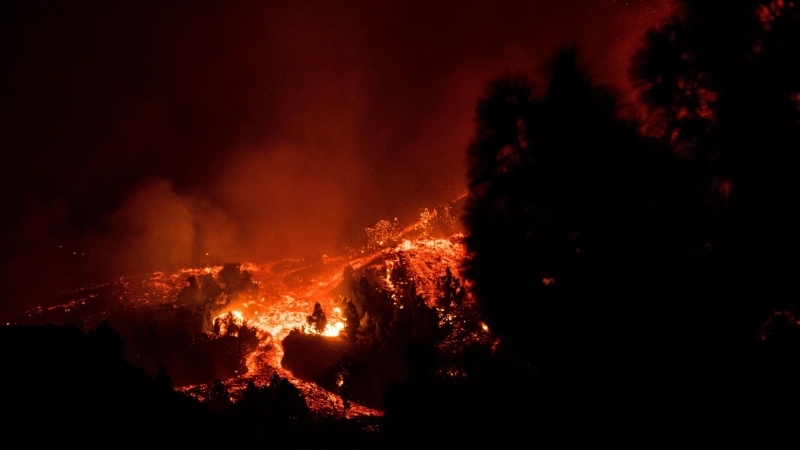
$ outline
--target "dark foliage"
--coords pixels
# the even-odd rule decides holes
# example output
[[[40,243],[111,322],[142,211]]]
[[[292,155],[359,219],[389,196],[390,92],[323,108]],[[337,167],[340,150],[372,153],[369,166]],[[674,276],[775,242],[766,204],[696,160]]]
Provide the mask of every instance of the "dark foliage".
[[[406,269],[407,264],[401,252],[389,275],[392,289],[385,287],[386,269],[362,268],[357,272],[348,266],[344,270],[342,283],[335,290],[341,297],[346,324],[339,338],[328,337],[292,331],[282,343],[284,354],[282,365],[298,377],[315,382],[333,392],[340,393],[346,402],[355,401],[379,409],[383,408],[386,389],[392,384],[408,379],[425,367],[429,373],[436,370],[435,354],[437,345],[443,336],[443,331],[439,326],[439,317],[435,309],[427,306],[416,290],[416,284]],[[448,285],[455,302],[463,292],[451,275]]]
[[[241,295],[249,296],[257,293],[258,287],[256,283],[252,281],[252,275],[246,271],[242,271],[240,263],[228,263],[223,266],[218,275],[219,282],[223,285],[223,292],[228,296],[229,300],[234,297]]]
[[[793,2],[750,0],[724,6],[719,2],[685,1],[687,13],[684,19],[676,18],[663,29],[652,31],[634,69],[634,76],[642,86],[644,101],[668,123],[675,123],[682,139],[695,143],[685,152],[693,159],[703,177],[706,197],[714,208],[713,234],[709,241],[716,250],[732,280],[758,280],[769,277],[767,298],[786,299],[794,295],[793,273],[800,269],[800,260],[796,257],[800,239],[794,229],[794,209],[800,200],[800,193],[793,156],[800,144],[800,68],[795,62],[800,51],[800,9]],[[707,107],[708,124],[701,130],[680,126],[681,118],[697,116],[700,106],[691,102],[699,89],[712,93],[714,100]],[[764,300],[755,300],[732,308],[746,315],[731,320],[748,320],[747,315],[768,312],[774,305],[759,304]],[[750,284],[747,289],[762,289]],[[688,83],[692,89],[681,88]]]
[[[287,379],[274,376],[268,385],[260,388],[251,383],[245,391],[242,400],[234,404],[225,385],[219,379],[212,384],[209,401],[201,404],[173,390],[165,366],[161,369],[155,379],[122,359],[120,335],[105,323],[90,333],[82,333],[74,327],[49,325],[28,327],[16,326],[0,327],[0,357],[5,362],[0,377],[0,416],[3,420],[4,440],[27,447],[73,447],[156,448],[167,447],[216,448],[226,446],[278,445],[305,448],[328,445],[332,442],[347,442],[351,448],[374,448],[382,446],[376,433],[364,432],[365,427],[376,423],[360,421],[344,421],[312,422],[303,395]]]
[[[345,327],[342,331],[344,337],[345,337],[351,342],[355,342],[358,337],[358,331],[360,324],[360,318],[356,306],[351,300],[347,300],[344,306]]]
[[[786,442],[792,434],[790,424],[800,416],[799,397],[791,386],[799,372],[794,322],[784,312],[795,308],[799,245],[792,212],[800,201],[793,160],[800,136],[796,63],[800,17],[794,3],[752,1],[735,4],[687,1],[685,15],[648,36],[648,46],[637,57],[633,73],[643,89],[643,99],[652,109],[656,138],[642,137],[640,125],[619,120],[613,95],[592,84],[576,64],[573,52],[562,53],[552,66],[550,85],[541,97],[533,98],[533,87],[522,77],[503,78],[491,84],[477,111],[477,133],[469,152],[471,162],[466,244],[473,256],[468,271],[491,331],[501,339],[496,356],[507,350],[533,368],[527,392],[539,401],[527,414],[539,421],[535,434],[544,441],[568,443],[570,429],[588,433],[586,444],[604,441],[668,446],[691,442]],[[420,399],[422,411],[435,407]]]
[[[534,396],[530,380],[531,371],[507,359],[493,356],[489,348],[477,346],[467,349],[460,364],[467,369],[466,376],[452,377],[434,376],[430,370],[430,356],[419,347],[413,350],[417,368],[409,380],[393,386],[387,393],[385,439],[400,448],[410,448],[422,446],[440,446],[450,448],[474,448],[479,446],[500,447],[516,446],[523,438],[526,445],[548,444],[547,431],[556,421],[535,407],[542,404],[542,398]],[[562,432],[551,428],[549,434]]]
[[[324,332],[327,324],[327,319],[325,314],[321,307],[320,303],[316,301],[313,311],[311,315],[307,316],[306,322],[310,330],[316,334],[320,334]]]
[[[341,339],[331,338],[314,334],[305,334],[295,329],[290,332],[282,342],[282,346],[284,350],[284,355],[281,363],[286,369],[291,370],[294,375],[311,381],[320,382],[325,376],[329,367],[337,363],[349,350],[349,345]]]
[[[462,286],[460,280],[457,278],[452,276],[452,272],[448,266],[445,274],[437,283],[441,293],[437,301],[437,305],[446,316],[452,306],[457,306],[461,305],[466,294],[466,292]]]
[[[286,425],[291,423],[308,424],[310,420],[310,412],[300,391],[285,378],[280,378],[276,372],[270,380],[268,385],[260,388],[255,386],[251,381],[248,385],[243,397],[230,412],[232,416],[240,416],[250,419],[256,419],[260,422],[252,424],[263,427],[267,426]]]
[[[361,318],[358,333],[359,346],[367,347],[373,346],[400,351],[413,341],[423,341],[432,346],[442,338],[438,325],[438,317],[436,311],[425,304],[423,298],[417,294],[415,281],[408,273],[404,253],[399,252],[390,272],[388,268],[379,271],[362,269],[358,274],[349,266],[345,268],[342,283],[335,289],[343,298],[352,298],[344,304],[346,313]],[[386,280],[387,271],[393,287],[389,289],[383,288],[380,279]]]
[[[683,256],[701,246],[696,209],[704,200],[692,200],[692,174],[660,149],[639,137],[634,126],[615,117],[616,104],[610,93],[593,85],[576,65],[574,52],[561,53],[553,64],[550,87],[541,99],[530,99],[531,88],[521,77],[493,83],[478,109],[478,134],[470,151],[472,163],[470,200],[465,221],[470,232],[465,241],[472,255],[467,273],[474,281],[475,294],[485,310],[488,327],[516,351],[537,358],[563,358],[547,349],[569,348],[574,358],[584,358],[587,344],[619,346],[617,342],[600,343],[598,337],[589,338],[601,322],[616,322],[620,335],[634,337],[641,320],[634,320],[645,292],[634,293],[625,289],[631,282],[657,291],[657,282],[646,278],[673,268]]]
[[[173,392],[165,372],[156,380],[122,359],[122,340],[117,332],[106,323],[86,335],[75,328],[50,325],[30,327],[12,326],[0,327],[0,355],[4,368],[0,374],[0,415],[3,419],[4,440],[32,447],[57,445],[135,447],[165,445],[199,445],[205,440],[208,417],[199,405],[180,394]]]

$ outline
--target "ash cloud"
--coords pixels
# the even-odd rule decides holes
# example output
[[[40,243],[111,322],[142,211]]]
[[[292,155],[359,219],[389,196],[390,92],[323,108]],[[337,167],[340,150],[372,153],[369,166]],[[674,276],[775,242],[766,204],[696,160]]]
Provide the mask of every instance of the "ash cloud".
[[[107,277],[200,264],[208,261],[263,260],[330,252],[347,223],[360,229],[390,216],[410,223],[422,208],[459,196],[465,189],[465,150],[472,136],[474,107],[487,81],[506,72],[524,71],[541,80],[541,69],[558,48],[577,44],[591,73],[601,83],[616,84],[623,93],[631,92],[626,76],[629,59],[647,28],[658,25],[673,9],[671,2],[660,0],[622,2],[573,0],[532,2],[347,2],[338,6],[323,2],[177,2],[165,7],[161,2],[77,2],[56,6],[26,1],[13,3],[0,24],[3,51],[0,144],[8,155],[0,173],[3,203],[0,269],[0,311],[29,307],[58,292]]]

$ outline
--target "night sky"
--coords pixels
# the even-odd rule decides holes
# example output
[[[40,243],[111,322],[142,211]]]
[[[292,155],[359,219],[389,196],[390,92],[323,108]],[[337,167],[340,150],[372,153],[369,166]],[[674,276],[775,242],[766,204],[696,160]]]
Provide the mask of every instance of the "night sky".
[[[563,0],[498,2],[409,2],[405,1],[291,2],[230,1],[226,2],[81,1],[4,3],[0,17],[0,142],[3,157],[0,166],[0,312],[29,307],[58,292],[121,275],[196,265],[207,261],[255,261],[329,253],[349,228],[359,230],[382,218],[396,217],[409,224],[422,208],[445,202],[466,191],[466,149],[472,136],[474,107],[487,81],[508,72],[524,71],[542,86],[544,69],[555,50],[575,44],[595,80],[616,86],[628,100],[634,97],[625,71],[646,30],[657,25],[673,10],[670,1]]]

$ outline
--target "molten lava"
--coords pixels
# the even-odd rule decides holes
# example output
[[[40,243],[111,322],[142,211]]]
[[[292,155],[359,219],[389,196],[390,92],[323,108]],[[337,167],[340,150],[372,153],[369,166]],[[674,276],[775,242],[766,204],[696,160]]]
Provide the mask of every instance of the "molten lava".
[[[212,316],[213,330],[203,330],[211,341],[226,336],[230,339],[236,338],[246,330],[254,330],[258,342],[250,352],[241,355],[247,371],[223,382],[233,398],[238,399],[250,379],[258,386],[266,385],[274,372],[286,377],[302,391],[311,410],[321,416],[342,412],[342,398],[310,382],[301,380],[282,367],[283,350],[281,343],[293,329],[308,333],[307,317],[316,303],[320,304],[328,319],[321,336],[337,338],[345,327],[346,319],[340,306],[341,299],[331,292],[341,282],[345,266],[356,270],[368,268],[386,274],[382,279],[382,289],[393,293],[399,288],[389,275],[401,264],[414,281],[417,293],[428,306],[435,308],[440,294],[439,281],[448,267],[457,278],[465,253],[460,234],[448,239],[433,239],[405,240],[395,247],[377,249],[353,259],[343,256],[263,264],[245,264],[238,266],[248,273],[257,287],[257,292],[224,299],[227,303]],[[182,311],[191,311],[191,305],[184,302],[181,293],[187,289],[187,278],[209,276],[219,277],[223,267],[202,267],[182,270],[172,274],[156,273],[146,277],[121,277],[109,283],[88,286],[62,295],[60,306],[32,309],[16,323],[65,323],[78,324],[88,331],[107,318],[116,327],[115,318],[127,317],[137,311],[155,311],[156,317],[172,317]],[[488,340],[488,327],[481,323],[474,302],[468,293],[461,309],[448,312],[441,320],[448,323],[448,333],[438,346],[444,351],[456,351],[472,342]],[[207,398],[209,384],[182,385],[178,389],[201,400]],[[351,404],[348,415],[377,415],[380,411]]]

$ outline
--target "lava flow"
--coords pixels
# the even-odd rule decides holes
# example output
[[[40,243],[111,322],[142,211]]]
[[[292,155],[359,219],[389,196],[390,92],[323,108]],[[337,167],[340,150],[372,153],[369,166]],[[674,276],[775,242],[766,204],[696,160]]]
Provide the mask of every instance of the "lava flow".
[[[249,381],[258,386],[266,385],[275,373],[290,380],[304,395],[311,411],[319,417],[342,414],[345,405],[334,384],[327,390],[307,377],[296,376],[283,365],[283,341],[293,332],[343,343],[347,318],[343,310],[348,302],[344,277],[373,276],[376,289],[386,292],[401,310],[400,291],[413,284],[414,298],[421,299],[428,310],[438,312],[439,325],[446,333],[436,344],[440,352],[455,352],[472,342],[488,341],[489,335],[465,286],[460,288],[463,299],[451,308],[441,308],[442,282],[446,274],[458,282],[460,264],[465,256],[460,234],[449,238],[405,240],[395,246],[377,249],[352,258],[343,256],[284,261],[259,265],[247,264],[187,269],[171,274],[157,272],[147,277],[124,277],[105,284],[91,285],[63,295],[59,306],[29,310],[17,323],[51,323],[74,324],[86,331],[106,319],[126,338],[126,359],[154,373],[160,364],[167,365],[177,389],[202,401],[208,399],[212,380],[222,379],[232,401],[238,400]],[[320,330],[313,330],[308,319],[318,302],[327,320]],[[359,405],[356,398],[347,411],[349,416],[382,414],[378,409]],[[353,331],[350,345],[357,346]],[[398,278],[398,268],[403,268],[403,278]],[[179,350],[164,349],[172,345]]]

